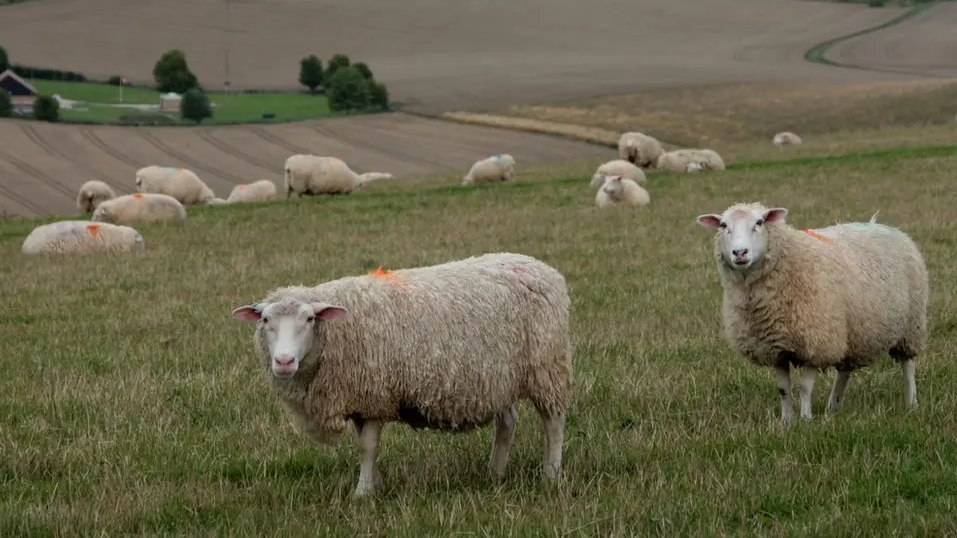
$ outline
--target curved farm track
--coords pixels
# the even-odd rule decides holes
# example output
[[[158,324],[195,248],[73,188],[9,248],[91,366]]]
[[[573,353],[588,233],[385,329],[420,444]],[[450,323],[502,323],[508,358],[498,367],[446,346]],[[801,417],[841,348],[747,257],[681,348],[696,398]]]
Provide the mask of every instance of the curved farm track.
[[[594,0],[588,3],[560,0],[544,3],[491,0],[467,5],[434,0],[408,0],[396,5],[369,0],[344,3],[331,0],[170,0],[162,3],[119,0],[45,0],[0,8],[0,34],[11,57],[19,63],[82,71],[97,78],[119,73],[135,81],[149,81],[152,65],[162,52],[173,47],[185,50],[194,71],[212,86],[223,78],[223,54],[229,50],[234,88],[294,88],[298,58],[313,52],[325,58],[338,51],[369,63],[379,79],[388,83],[395,99],[419,112],[436,113],[453,110],[489,111],[516,105],[654,89],[720,83],[809,82],[863,82],[953,73],[953,45],[946,41],[947,31],[957,20],[954,4],[941,5],[901,25],[842,43],[828,54],[832,59],[872,69],[842,69],[804,62],[803,53],[816,43],[882,23],[902,13],[899,9],[796,0],[712,0],[696,3],[671,0]],[[405,177],[445,171],[465,172],[476,158],[507,151],[526,163],[615,155],[613,150],[547,136],[460,125],[397,113],[268,126],[153,128],[69,126],[16,121],[0,121],[0,215],[21,216],[74,213],[74,193],[86,179],[104,179],[120,192],[131,192],[134,170],[149,164],[191,167],[222,197],[235,183],[265,178],[281,181],[282,163],[292,153],[310,152],[339,156],[359,171],[381,170]],[[56,38],[45,32],[50,20],[58,20]],[[177,13],[177,24],[170,24],[169,13]]]

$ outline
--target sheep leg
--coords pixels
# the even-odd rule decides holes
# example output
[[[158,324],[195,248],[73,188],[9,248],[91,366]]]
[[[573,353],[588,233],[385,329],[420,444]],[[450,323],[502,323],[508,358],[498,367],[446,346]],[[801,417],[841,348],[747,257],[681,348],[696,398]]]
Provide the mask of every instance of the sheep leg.
[[[775,378],[780,396],[781,419],[785,423],[790,424],[794,418],[794,414],[793,401],[791,397],[790,366],[786,361],[782,366],[775,366]]]
[[[898,360],[905,378],[905,399],[908,409],[913,409],[917,406],[915,371],[916,364],[914,358],[909,358],[900,360]]]
[[[849,371],[838,370],[828,400],[827,411],[830,414],[838,413],[842,398],[851,374],[851,372]]]
[[[801,368],[799,379],[800,393],[799,395],[800,413],[801,419],[810,419],[812,416],[812,394],[817,372],[817,368],[806,366]]]
[[[546,478],[552,480],[557,479],[561,471],[564,436],[564,429],[565,417],[564,413],[548,415],[542,413],[541,416],[545,432],[546,444],[546,452],[544,460],[544,474]]]
[[[501,479],[504,475],[510,448],[514,438],[515,429],[517,421],[517,414],[513,405],[508,408],[497,416],[495,420],[495,429],[492,449],[489,462],[489,467],[493,475],[497,478]]]
[[[377,480],[380,476],[376,464],[376,452],[383,426],[381,421],[370,420],[360,423],[355,421],[360,453],[360,471],[357,485],[353,496],[357,498],[364,497],[374,493]]]

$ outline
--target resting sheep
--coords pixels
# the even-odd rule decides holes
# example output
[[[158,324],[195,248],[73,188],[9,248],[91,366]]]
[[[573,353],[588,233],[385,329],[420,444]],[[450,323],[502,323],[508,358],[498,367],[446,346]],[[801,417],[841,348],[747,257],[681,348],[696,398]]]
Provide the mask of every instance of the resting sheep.
[[[828,401],[828,413],[837,412],[852,370],[870,365],[887,352],[900,364],[905,378],[905,401],[909,408],[916,406],[915,361],[927,340],[928,277],[923,257],[915,244],[903,231],[874,222],[841,224],[825,228],[797,230],[784,222],[788,210],[754,203],[732,205],[722,215],[707,214],[697,217],[698,225],[718,229],[714,242],[714,257],[723,290],[723,324],[725,335],[732,347],[757,365],[774,368],[780,395],[782,421],[790,423],[794,418],[789,369],[800,368],[800,417],[811,418],[811,395],[817,370],[833,366],[838,370]]]
[[[126,253],[145,249],[144,238],[133,228],[105,223],[74,220],[75,221],[63,221],[37,226],[25,239],[21,248],[21,253],[30,255],[43,254],[121,253]]]
[[[542,419],[547,446],[544,461],[544,476],[555,479],[561,471],[564,422],[570,401],[572,367],[569,316],[570,302],[565,279],[557,270],[530,256],[499,252],[438,265],[341,278],[315,287],[294,286],[274,289],[259,303],[237,307],[232,314],[242,321],[258,321],[253,340],[256,355],[295,425],[318,443],[333,444],[351,420],[357,433],[361,462],[355,497],[373,494],[380,475],[375,460],[381,431],[388,422],[403,422],[413,427],[465,432],[494,422],[494,442],[488,466],[495,477],[503,476],[517,421],[516,402],[530,399]]]
[[[611,206],[644,206],[650,203],[650,196],[648,191],[630,179],[623,178],[620,176],[611,176],[606,178],[604,183],[597,193],[595,201],[598,208],[605,208]]]
[[[82,213],[88,213],[93,211],[98,207],[101,202],[114,198],[116,196],[114,191],[109,185],[102,181],[96,180],[86,181],[80,188],[77,197],[77,209]]]
[[[620,158],[638,166],[642,168],[650,168],[656,163],[659,156],[664,153],[664,150],[659,142],[655,138],[640,132],[625,132],[619,137],[618,148]]]
[[[797,145],[802,144],[802,139],[797,135],[791,132],[781,132],[773,136],[772,143],[780,148],[785,145]]]
[[[274,200],[277,196],[277,189],[275,183],[269,180],[264,179],[248,184],[239,184],[234,187],[226,200],[227,203],[246,202],[262,202]]]
[[[647,179],[644,173],[640,168],[626,160],[619,159],[610,161],[600,165],[591,179],[590,186],[595,187],[603,185],[606,177],[615,176],[619,176],[641,184],[646,183]]]
[[[510,181],[514,179],[515,175],[515,160],[510,154],[502,154],[491,156],[474,163],[462,181],[463,185],[475,184],[499,181]]]
[[[188,216],[185,207],[176,199],[169,195],[150,193],[136,193],[128,195],[124,195],[102,203],[93,214],[91,221],[121,224],[139,222],[152,222],[168,220],[184,220]]]
[[[137,171],[135,183],[139,192],[146,193],[166,194],[175,198],[184,205],[211,203],[215,196],[213,192],[195,173],[188,169],[154,166],[147,166]]]
[[[373,172],[362,174],[357,174],[344,162],[337,158],[312,155],[297,154],[289,157],[286,161],[284,168],[284,185],[287,201],[294,192],[299,197],[306,195],[328,195],[351,194],[362,186],[379,179],[394,179],[393,174]]]
[[[712,171],[725,170],[725,165],[719,154],[713,150],[709,149],[680,149],[664,153],[658,159],[656,166],[657,170],[664,172],[689,172],[700,170]],[[696,167],[691,167],[690,164],[696,164]]]

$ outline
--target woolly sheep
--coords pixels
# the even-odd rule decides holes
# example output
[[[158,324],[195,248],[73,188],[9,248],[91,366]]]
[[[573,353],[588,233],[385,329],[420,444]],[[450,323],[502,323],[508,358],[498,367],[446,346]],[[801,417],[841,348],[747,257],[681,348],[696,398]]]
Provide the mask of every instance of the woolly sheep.
[[[927,338],[928,277],[923,257],[914,242],[901,230],[876,223],[876,214],[869,223],[846,223],[819,229],[796,230],[785,222],[788,211],[755,203],[731,205],[722,215],[706,214],[696,218],[699,225],[718,229],[714,242],[714,256],[723,290],[723,324],[725,336],[733,348],[759,366],[773,367],[779,389],[782,421],[789,423],[794,419],[789,368],[800,368],[800,417],[811,418],[811,395],[817,370],[833,366],[838,370],[828,401],[828,413],[836,413],[852,371],[873,363],[886,352],[900,364],[905,378],[905,401],[909,408],[916,406],[915,361]]]
[[[394,179],[393,174],[373,172],[362,174],[358,174],[351,170],[347,164],[338,158],[312,155],[297,154],[289,157],[286,161],[284,168],[284,186],[287,201],[293,192],[299,197],[306,195],[317,195],[326,194],[330,195],[349,194],[366,184],[380,179]]]
[[[227,203],[244,202],[263,202],[276,199],[277,195],[277,189],[275,183],[267,179],[263,179],[249,184],[239,184],[234,187],[226,200]]]
[[[691,173],[696,172],[704,170],[703,169],[702,165],[697,162],[690,162],[687,166],[687,172]]]
[[[655,138],[640,132],[625,132],[620,136],[618,144],[619,155],[622,160],[626,160],[642,168],[650,168],[656,163],[659,156],[664,153],[664,150],[659,142]]]
[[[645,174],[640,168],[626,160],[619,159],[606,162],[599,166],[590,183],[591,188],[603,185],[606,177],[615,176],[620,176],[642,184],[647,181]]]
[[[115,198],[116,194],[110,186],[103,181],[95,180],[85,182],[80,188],[76,200],[78,212],[87,213],[94,211],[99,205],[103,201]]]
[[[791,132],[784,131],[776,134],[772,139],[772,143],[780,148],[785,145],[797,145],[802,144],[802,139],[797,135]]]
[[[640,186],[632,180],[618,176],[609,176],[606,180],[601,188],[598,192],[595,201],[598,208],[605,208],[611,206],[644,206],[650,203],[650,196],[647,190]]]
[[[725,170],[725,165],[719,154],[713,150],[709,149],[680,149],[664,153],[658,158],[656,165],[657,170],[665,172],[687,172],[694,171],[689,165],[694,163],[700,166],[700,170],[708,170],[712,171],[721,170]]]
[[[21,253],[30,255],[43,254],[119,253],[126,253],[145,249],[144,238],[133,228],[105,223],[74,220],[64,221],[37,226],[25,239],[21,248]]]
[[[93,214],[91,221],[121,224],[137,222],[153,222],[167,220],[184,220],[187,216],[186,209],[178,200],[171,196],[163,194],[147,193],[136,193],[128,195],[124,195],[102,203]]]
[[[542,418],[547,446],[543,464],[546,478],[557,478],[561,470],[565,418],[570,402],[572,368],[569,320],[570,299],[563,274],[535,258],[519,254],[495,253],[432,266],[390,271],[378,270],[369,275],[342,278],[313,287],[296,286],[274,289],[260,302],[235,308],[232,315],[243,321],[259,321],[253,339],[256,354],[295,425],[320,444],[333,444],[351,420],[357,434],[361,463],[355,497],[372,494],[381,475],[376,468],[376,451],[383,426],[390,422],[403,422],[413,427],[465,432],[494,422],[494,440],[489,463],[491,474],[502,478],[515,431],[517,401],[529,398]]]
[[[135,183],[139,192],[144,193],[166,194],[175,198],[184,205],[201,204],[208,204],[216,197],[213,192],[195,173],[188,169],[156,166],[147,166],[137,171]]]
[[[491,156],[475,162],[463,179],[462,183],[463,185],[484,183],[498,181],[509,181],[514,179],[515,175],[515,160],[510,154],[501,154],[499,155]]]

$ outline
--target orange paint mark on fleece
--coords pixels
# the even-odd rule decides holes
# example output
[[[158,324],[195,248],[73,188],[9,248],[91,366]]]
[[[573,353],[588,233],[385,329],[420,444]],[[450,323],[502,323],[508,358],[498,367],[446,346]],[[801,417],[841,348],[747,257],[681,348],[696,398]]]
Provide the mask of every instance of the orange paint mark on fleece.
[[[92,237],[96,238],[100,230],[100,225],[98,224],[87,224],[86,228]]]
[[[815,238],[822,241],[833,243],[834,241],[833,239],[826,236],[820,234],[808,228],[806,228],[801,231]]]
[[[139,193],[135,193],[131,195],[136,199],[142,199],[144,198],[143,194]]]
[[[379,267],[369,273],[370,276],[387,279],[388,280],[394,281],[399,277],[392,271],[384,268],[380,265]]]

